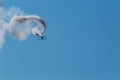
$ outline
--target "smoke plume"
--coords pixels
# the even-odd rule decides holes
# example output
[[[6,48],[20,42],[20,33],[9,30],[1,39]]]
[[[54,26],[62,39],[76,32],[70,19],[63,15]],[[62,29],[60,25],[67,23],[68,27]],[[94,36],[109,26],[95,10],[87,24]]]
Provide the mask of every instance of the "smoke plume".
[[[2,6],[0,9],[0,47],[1,49],[5,41],[5,39],[6,33],[10,33],[12,37],[13,37],[21,41],[24,40],[26,40],[29,35],[30,34],[31,34],[33,28],[34,30],[35,25],[36,26],[40,28],[37,30],[39,32],[40,36],[42,36],[46,28],[46,24],[45,23],[39,16],[35,15],[28,15],[20,9],[16,7],[12,7],[9,9],[8,10],[3,8]]]

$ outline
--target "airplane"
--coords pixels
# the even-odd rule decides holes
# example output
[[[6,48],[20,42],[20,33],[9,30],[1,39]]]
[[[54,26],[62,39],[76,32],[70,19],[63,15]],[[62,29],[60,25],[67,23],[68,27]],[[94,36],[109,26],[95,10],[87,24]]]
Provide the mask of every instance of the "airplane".
[[[39,27],[36,27],[32,29],[32,33],[33,35],[38,37],[38,40],[46,40],[48,38],[44,36],[43,37],[43,32],[40,31]]]
[[[38,40],[46,40],[48,38],[45,36],[40,36],[39,34],[35,33],[35,34],[38,38]]]

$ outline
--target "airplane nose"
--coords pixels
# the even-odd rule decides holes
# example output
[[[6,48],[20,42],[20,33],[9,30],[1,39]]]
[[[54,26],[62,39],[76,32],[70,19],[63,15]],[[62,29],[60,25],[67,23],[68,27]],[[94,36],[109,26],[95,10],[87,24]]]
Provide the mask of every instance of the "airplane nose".
[[[45,38],[43,37],[42,35],[41,39]]]

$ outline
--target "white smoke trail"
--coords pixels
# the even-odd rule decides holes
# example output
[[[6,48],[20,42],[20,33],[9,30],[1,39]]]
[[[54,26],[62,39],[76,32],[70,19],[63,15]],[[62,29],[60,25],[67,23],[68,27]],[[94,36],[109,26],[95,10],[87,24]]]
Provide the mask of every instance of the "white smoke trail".
[[[43,33],[41,33],[40,29],[37,25],[36,27],[32,28],[32,34],[35,35],[36,35],[36,33],[41,36],[43,36]]]
[[[6,31],[8,28],[7,24],[8,26],[8,24],[2,20],[0,20],[0,48],[2,48],[2,46],[5,41],[5,37]]]
[[[26,40],[29,35],[32,31],[32,28],[35,29],[32,27],[36,26],[40,28],[38,29],[41,35],[39,36],[43,35],[44,32],[46,28],[46,24],[45,23],[39,16],[35,15],[26,15],[21,9],[14,7],[13,7],[8,10],[1,7],[0,10],[0,48],[2,48],[3,44],[5,41],[5,36],[6,32],[11,32],[9,33],[13,35],[12,36],[20,40],[20,41],[22,40]]]
[[[28,35],[31,33],[32,25],[33,24],[29,21],[26,21],[23,23],[16,20],[16,19],[20,18],[18,16],[14,16],[11,20],[9,24],[9,30],[13,37],[14,37],[20,40],[26,40]]]
[[[12,35],[20,40],[24,40],[28,38],[26,37],[31,33],[32,27],[36,26],[36,24],[39,28],[40,29],[36,28],[38,29],[36,33],[38,33],[39,30],[39,34],[42,34],[39,36],[42,36],[45,30],[46,26],[45,22],[38,16],[36,15],[26,15],[24,16],[14,16],[11,20],[9,24],[9,30],[12,34]],[[39,25],[42,24],[42,26]]]
[[[9,9],[8,10],[2,7],[0,7],[0,47],[1,49],[5,41],[5,36],[9,28],[9,23],[12,17],[16,15],[18,16],[21,15],[25,15],[25,13],[23,11],[16,7],[12,7]]]

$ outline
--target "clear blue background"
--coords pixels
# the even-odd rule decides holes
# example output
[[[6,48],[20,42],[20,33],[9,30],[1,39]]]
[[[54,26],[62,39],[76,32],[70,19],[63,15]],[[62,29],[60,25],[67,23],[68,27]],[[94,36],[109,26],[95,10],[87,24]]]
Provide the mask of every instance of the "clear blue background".
[[[42,17],[46,21],[47,25],[47,30],[45,34],[48,38],[48,40],[41,41],[36,39],[33,35],[29,36],[28,40],[21,42],[11,37],[9,33],[6,38],[6,42],[3,48],[0,52],[0,80],[120,80],[120,0],[3,0],[3,6],[6,8],[10,8],[11,6],[15,6],[19,7],[24,11],[29,14],[36,14]]]

